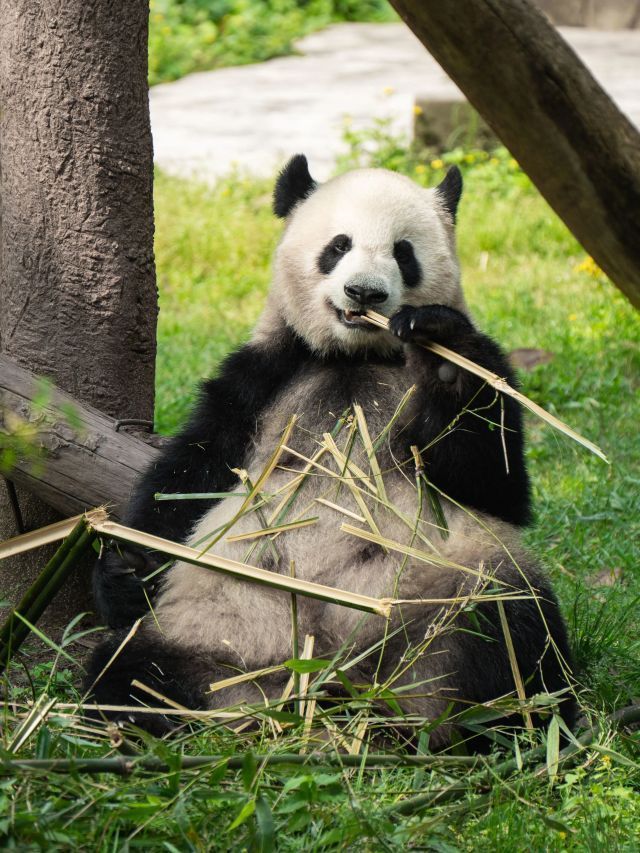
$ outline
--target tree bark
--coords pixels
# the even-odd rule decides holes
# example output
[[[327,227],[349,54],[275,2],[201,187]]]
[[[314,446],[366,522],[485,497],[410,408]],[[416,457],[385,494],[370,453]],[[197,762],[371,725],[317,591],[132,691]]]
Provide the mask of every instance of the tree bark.
[[[640,307],[640,134],[597,83],[582,62],[541,13],[527,0],[460,0],[454,4],[435,0],[390,0],[399,14],[517,159],[543,195],[593,258],[636,307]]]
[[[148,104],[147,71],[148,0],[0,0],[0,303],[0,351],[37,373],[51,377],[60,387],[114,417],[152,420],[157,306],[153,252],[152,153]],[[2,567],[3,591],[27,584],[41,565],[41,557],[34,563],[18,562]],[[53,521],[50,510],[18,489],[21,508],[30,527]],[[70,583],[63,607],[65,616],[90,605],[87,584]],[[13,518],[6,505],[0,507],[0,537],[15,533]]]
[[[11,472],[12,481],[37,496],[64,516],[75,515],[98,506],[107,505],[111,518],[120,519],[131,494],[136,478],[157,455],[157,450],[139,438],[118,430],[118,424],[116,420],[56,389],[52,389],[42,402],[42,389],[37,377],[0,353],[0,433],[3,426],[3,413],[11,412],[37,430],[37,444],[43,453],[39,458],[18,458]],[[65,416],[70,409],[73,413],[73,419]]]

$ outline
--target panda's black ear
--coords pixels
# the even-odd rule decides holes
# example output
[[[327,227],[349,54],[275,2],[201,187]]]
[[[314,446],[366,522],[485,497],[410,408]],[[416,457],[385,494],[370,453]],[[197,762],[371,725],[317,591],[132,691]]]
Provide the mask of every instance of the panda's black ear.
[[[273,210],[277,217],[286,218],[297,202],[306,198],[315,190],[317,185],[309,173],[307,159],[302,153],[293,156],[279,174],[275,187],[273,197]]]
[[[436,190],[445,208],[455,222],[457,210],[463,187],[463,181],[461,173],[458,167],[454,165],[448,171],[444,179],[436,188]]]

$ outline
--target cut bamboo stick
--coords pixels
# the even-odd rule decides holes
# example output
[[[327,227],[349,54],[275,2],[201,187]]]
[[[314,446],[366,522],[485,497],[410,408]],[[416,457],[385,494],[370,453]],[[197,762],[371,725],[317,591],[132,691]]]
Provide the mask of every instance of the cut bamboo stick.
[[[469,359],[439,344],[433,342],[428,344],[421,344],[422,347],[434,353],[481,378],[499,392],[511,397],[527,408],[544,421],[571,438],[596,455],[608,464],[609,461],[603,451],[594,443],[580,435],[559,419],[551,414],[520,392],[510,386],[505,379],[492,372]],[[389,326],[388,318],[374,311],[367,311],[364,316],[374,325],[387,330]]]
[[[203,553],[196,549],[150,534],[132,529],[111,521],[105,521],[94,526],[95,531],[118,540],[133,543],[172,556],[189,563],[218,571],[240,579],[330,602],[366,612],[370,612],[388,618],[390,614],[392,604],[391,599],[378,599],[296,578],[290,577],[211,553]]]
[[[80,514],[71,518],[20,535],[7,540],[0,545],[0,560],[17,555],[36,548],[51,544],[67,537],[82,517]]]

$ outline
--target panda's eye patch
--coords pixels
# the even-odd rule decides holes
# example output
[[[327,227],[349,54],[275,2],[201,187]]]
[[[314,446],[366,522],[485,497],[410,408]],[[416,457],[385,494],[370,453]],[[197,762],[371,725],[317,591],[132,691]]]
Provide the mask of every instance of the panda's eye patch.
[[[340,254],[344,254],[348,252],[352,247],[352,243],[351,238],[346,235],[341,234],[334,237],[331,243],[335,251]]]
[[[318,267],[321,273],[328,274],[336,267],[342,256],[349,252],[353,245],[350,237],[343,234],[339,234],[333,238],[323,249],[318,258]]]
[[[412,244],[407,240],[400,240],[394,244],[393,255],[399,267],[405,286],[410,287],[414,287],[420,282],[422,275],[421,267],[415,255]]]

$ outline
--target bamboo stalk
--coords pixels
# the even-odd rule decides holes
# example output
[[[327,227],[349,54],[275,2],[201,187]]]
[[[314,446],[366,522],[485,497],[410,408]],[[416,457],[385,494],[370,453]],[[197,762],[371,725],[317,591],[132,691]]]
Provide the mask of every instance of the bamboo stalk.
[[[492,767],[486,771],[451,785],[439,792],[422,794],[399,801],[383,810],[383,814],[390,818],[402,815],[414,814],[428,807],[468,797],[470,787],[484,788],[493,786],[496,779],[503,779],[527,766],[545,758],[546,744],[521,754],[520,759],[510,759]],[[587,730],[559,753],[559,763],[569,763],[584,751],[606,727],[618,728],[635,723],[640,722],[640,704],[633,704],[606,717],[602,724],[596,725]],[[537,770],[534,774],[547,770],[545,766]]]
[[[383,502],[387,502],[386,492],[382,475],[370,435],[362,407],[358,404],[354,403],[353,408],[357,423],[359,433],[367,455],[379,497]]]
[[[473,768],[481,763],[481,758],[470,756],[370,754],[365,758],[359,755],[314,752],[306,754],[277,754],[269,753],[255,756],[259,766],[280,766],[297,765],[319,767],[364,767],[373,770],[383,767],[456,767]],[[174,763],[168,764],[157,757],[137,757],[121,755],[107,758],[71,759],[0,759],[0,775],[13,775],[21,771],[29,771],[96,774],[101,773],[113,773],[119,775],[130,775],[139,771],[162,774],[177,771]],[[223,764],[230,770],[241,769],[246,758],[242,755],[227,756],[221,754],[192,756],[178,755],[180,770],[191,770]]]
[[[518,697],[522,703],[526,703],[526,694],[516,655],[511,633],[507,619],[503,600],[498,600],[497,605],[499,616],[504,637],[515,686]],[[526,708],[522,711],[527,730],[533,731],[534,727],[531,713]]]
[[[105,511],[101,510],[81,516],[33,584],[27,591],[17,606],[10,614],[0,630],[0,671],[3,671],[13,654],[22,644],[30,632],[29,626],[15,615],[17,613],[34,626],[44,611],[63,584],[71,570],[96,537],[97,533],[93,522],[107,516]],[[56,535],[63,535],[65,528],[60,524]]]
[[[580,435],[559,419],[551,414],[520,392],[510,386],[505,379],[492,372],[469,359],[439,344],[433,342],[428,344],[419,344],[424,348],[431,351],[482,379],[498,391],[511,397],[527,408],[540,418],[589,450],[609,465],[609,461],[603,451],[594,443]],[[374,325],[380,328],[388,329],[389,323],[388,318],[374,311],[367,311],[364,316]]]
[[[275,536],[285,532],[308,526],[314,524],[318,521],[318,517],[313,517],[261,529],[240,534],[236,534],[226,537],[226,542],[236,542],[254,539],[266,536]]]
[[[298,659],[299,655],[298,613],[297,598],[295,593],[291,593],[291,617],[292,639],[292,655],[293,659]],[[291,685],[295,696],[294,703],[294,707],[297,714],[300,715],[301,706],[300,703],[300,674],[294,670],[291,676]],[[292,559],[290,563],[290,573],[291,577],[295,577],[295,563]]]
[[[150,534],[132,529],[111,521],[104,521],[95,525],[97,532],[118,540],[132,543],[167,554],[189,563],[230,575],[239,579],[261,584],[273,588],[295,593],[359,610],[376,614],[388,618],[391,610],[391,600],[374,598],[364,595],[323,585],[298,578],[293,578],[218,555],[208,553]]]

